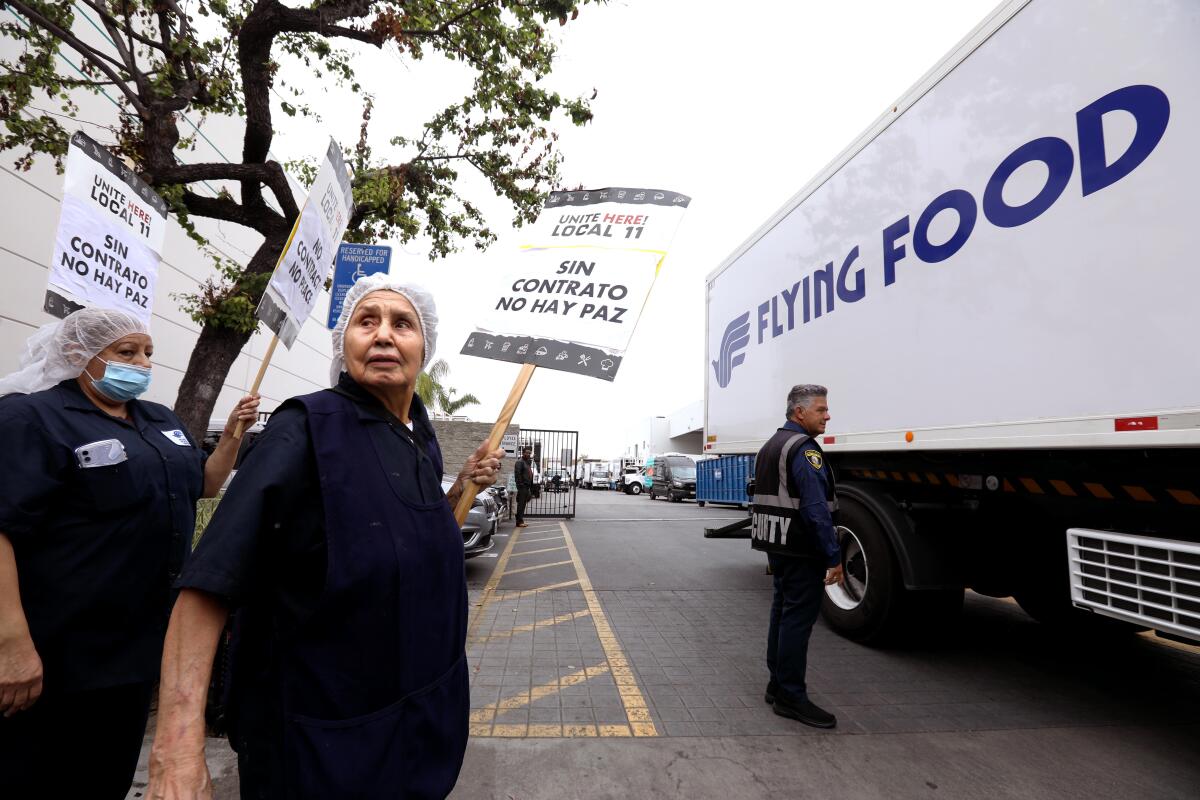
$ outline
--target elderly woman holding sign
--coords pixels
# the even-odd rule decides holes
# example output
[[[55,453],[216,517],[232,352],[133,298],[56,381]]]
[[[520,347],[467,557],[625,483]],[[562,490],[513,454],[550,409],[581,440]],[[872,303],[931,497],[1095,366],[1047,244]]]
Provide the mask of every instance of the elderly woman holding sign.
[[[171,587],[192,541],[196,499],[215,495],[230,472],[238,448],[229,431],[238,421],[256,418],[258,400],[248,396],[239,403],[215,452],[207,458],[167,407],[137,399],[150,385],[153,343],[142,322],[122,312],[95,308],[81,310],[36,332],[29,342],[19,371],[0,380],[0,438],[6,450],[0,461],[0,713],[0,796],[13,797],[125,798],[137,763],[172,596]]]
[[[332,389],[288,400],[277,412],[249,452],[178,584],[182,591],[167,632],[149,796],[154,798],[207,797],[211,791],[204,756],[204,702],[217,641],[229,609],[236,609],[227,702],[231,741],[238,753],[242,798],[442,798],[456,782],[466,744],[469,701],[465,646],[467,605],[461,532],[450,509],[468,481],[482,487],[494,483],[503,451],[482,446],[469,458],[447,498],[441,489],[442,456],[427,414],[414,390],[419,372],[431,360],[437,334],[433,298],[416,286],[379,274],[360,279],[348,294],[333,336]]]

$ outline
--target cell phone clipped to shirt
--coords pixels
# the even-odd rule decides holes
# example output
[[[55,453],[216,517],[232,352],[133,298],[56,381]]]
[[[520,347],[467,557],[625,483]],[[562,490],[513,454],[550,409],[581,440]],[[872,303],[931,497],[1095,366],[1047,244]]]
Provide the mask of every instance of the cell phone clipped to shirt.
[[[123,445],[118,439],[106,439],[82,445],[74,450],[78,465],[82,468],[104,467],[121,463],[127,460],[127,455]]]

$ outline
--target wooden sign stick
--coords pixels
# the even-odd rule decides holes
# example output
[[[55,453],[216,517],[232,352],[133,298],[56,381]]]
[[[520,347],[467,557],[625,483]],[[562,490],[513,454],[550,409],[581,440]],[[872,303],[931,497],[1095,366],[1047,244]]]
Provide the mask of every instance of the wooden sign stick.
[[[491,431],[488,441],[488,451],[494,450],[500,446],[504,434],[513,418],[536,366],[532,364],[523,364],[506,401]],[[462,493],[454,510],[455,517],[459,525],[463,525],[480,488],[472,481],[466,480],[463,485]]]
[[[249,393],[252,395],[257,395],[274,352],[279,340],[277,336],[273,336],[271,341],[264,355],[258,372]],[[243,420],[239,420],[233,434],[235,440],[240,440],[245,430],[246,424]]]

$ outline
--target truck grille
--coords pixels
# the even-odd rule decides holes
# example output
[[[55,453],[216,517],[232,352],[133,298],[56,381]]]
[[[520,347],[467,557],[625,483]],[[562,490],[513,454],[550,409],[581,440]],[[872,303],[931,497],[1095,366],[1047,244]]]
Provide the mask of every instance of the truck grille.
[[[1200,545],[1179,541],[1084,529],[1067,530],[1072,600],[1075,606],[1113,617],[1200,641]]]

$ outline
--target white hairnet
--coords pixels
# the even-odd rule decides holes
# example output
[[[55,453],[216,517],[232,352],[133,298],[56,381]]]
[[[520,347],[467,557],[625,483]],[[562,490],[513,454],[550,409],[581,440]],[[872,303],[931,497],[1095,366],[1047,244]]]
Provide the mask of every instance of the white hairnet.
[[[408,300],[416,312],[424,343],[422,371],[428,366],[435,352],[438,320],[435,302],[428,290],[416,283],[391,276],[385,273],[377,273],[360,278],[348,291],[338,320],[332,332],[333,351],[330,372],[331,386],[336,386],[341,372],[345,370],[344,351],[343,345],[345,330],[357,304],[368,294],[378,291],[393,291]]]
[[[124,312],[102,308],[85,308],[74,312],[63,319],[40,327],[27,341],[20,358],[18,370],[0,379],[0,397],[15,393],[32,393],[49,388],[66,379],[78,377],[91,359],[117,340],[134,333],[148,334],[146,326],[135,317]]]

